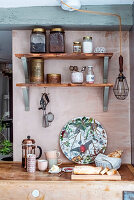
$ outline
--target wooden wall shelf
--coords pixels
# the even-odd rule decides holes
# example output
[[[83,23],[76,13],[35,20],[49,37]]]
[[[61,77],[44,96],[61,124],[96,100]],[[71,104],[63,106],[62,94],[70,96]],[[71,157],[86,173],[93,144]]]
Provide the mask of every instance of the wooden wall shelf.
[[[47,53],[35,54],[30,53],[26,54],[16,54],[14,55],[20,59],[23,57],[28,58],[37,58],[52,59],[63,59],[76,60],[91,59],[98,59],[102,58],[107,57],[111,58],[113,55],[113,53]]]
[[[27,54],[15,54],[15,56],[20,59],[21,59],[24,71],[25,77],[25,83],[17,83],[16,85],[17,87],[21,87],[23,92],[24,102],[25,106],[25,110],[28,111],[30,110],[29,103],[29,91],[30,87],[102,87],[103,89],[103,110],[106,111],[108,110],[108,106],[109,92],[110,87],[113,87],[113,84],[109,83],[108,82],[108,74],[109,60],[113,55],[113,53],[47,53],[35,54],[29,53]],[[77,60],[96,59],[103,59],[103,83],[95,84],[85,84],[87,83],[79,84],[66,83],[58,84],[30,84],[29,81],[29,76],[28,63],[27,61],[31,58],[42,58],[45,60],[51,59],[68,60]]]
[[[99,84],[101,83],[88,84],[86,83],[80,84],[65,83],[57,84],[51,84],[43,83],[39,84],[27,83],[17,83],[16,86],[19,87],[113,87],[113,84],[109,83],[105,84],[103,83]]]

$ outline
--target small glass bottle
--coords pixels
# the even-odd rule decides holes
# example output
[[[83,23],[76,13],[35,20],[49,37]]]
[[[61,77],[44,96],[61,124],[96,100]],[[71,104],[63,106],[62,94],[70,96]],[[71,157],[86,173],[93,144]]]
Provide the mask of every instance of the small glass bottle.
[[[92,53],[93,49],[92,41],[92,37],[90,37],[86,36],[88,37],[83,37],[83,53]]]
[[[94,75],[93,66],[88,66],[88,72],[86,76],[86,82],[89,83],[94,83]]]
[[[30,49],[31,53],[45,53],[46,51],[46,42],[45,29],[41,28],[34,28],[32,31],[30,39],[31,40],[30,45]]]
[[[73,52],[76,53],[81,53],[82,45],[81,47],[81,42],[73,42]]]

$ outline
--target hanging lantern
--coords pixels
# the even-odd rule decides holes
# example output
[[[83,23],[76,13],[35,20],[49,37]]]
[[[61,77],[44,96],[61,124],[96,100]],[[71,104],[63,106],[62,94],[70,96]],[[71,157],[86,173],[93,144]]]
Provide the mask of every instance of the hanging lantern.
[[[80,10],[81,4],[80,0],[59,0],[61,4],[61,8],[65,10],[71,11],[75,10],[79,12],[94,14],[100,15],[113,16],[118,18],[119,22],[119,27],[120,43],[120,51],[119,64],[120,68],[119,71],[120,71],[119,75],[116,80],[113,90],[114,94],[115,95],[117,99],[122,100],[126,99],[127,95],[128,97],[129,89],[126,78],[123,74],[123,57],[121,56],[122,54],[122,33],[121,20],[121,16],[117,14],[109,13],[100,12],[96,11],[86,10]]]
[[[120,71],[119,75],[116,79],[116,80],[113,90],[114,94],[117,99],[122,100],[126,99],[127,95],[128,97],[129,89],[126,78],[123,74],[123,58],[121,55],[119,58],[119,63],[120,67],[119,71]]]

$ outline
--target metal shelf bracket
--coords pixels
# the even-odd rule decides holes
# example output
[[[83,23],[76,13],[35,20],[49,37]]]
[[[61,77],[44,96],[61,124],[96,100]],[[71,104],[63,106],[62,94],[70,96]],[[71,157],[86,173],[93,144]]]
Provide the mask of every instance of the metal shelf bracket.
[[[29,87],[22,87],[23,96],[25,108],[25,111],[29,111],[30,110],[29,103]],[[25,78],[25,83],[29,83],[29,78],[28,69],[28,65],[27,58],[25,57],[21,57],[22,64],[24,72]]]
[[[105,113],[108,109],[108,105],[109,95],[109,87],[104,87],[104,92],[103,105],[103,110]]]
[[[109,57],[104,57],[104,64],[103,68],[104,66],[103,75],[103,83],[107,83],[108,81],[108,73],[109,61]]]
[[[25,83],[29,83],[29,78],[28,69],[28,65],[27,58],[25,57],[21,57],[21,59],[24,71],[25,77]]]
[[[29,103],[29,87],[22,87],[23,95],[24,102],[25,106],[25,111],[29,111],[30,110]]]

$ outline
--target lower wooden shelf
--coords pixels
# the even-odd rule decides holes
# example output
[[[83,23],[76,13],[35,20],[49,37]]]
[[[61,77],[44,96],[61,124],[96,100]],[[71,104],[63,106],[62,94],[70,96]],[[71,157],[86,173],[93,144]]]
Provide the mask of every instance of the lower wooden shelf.
[[[25,107],[25,111],[29,111],[30,110],[29,103],[29,91],[30,87],[96,87],[103,88],[103,110],[105,113],[108,109],[109,90],[110,87],[113,87],[113,84],[109,83],[98,83],[90,84],[86,83],[78,84],[69,83],[53,84],[48,84],[44,83],[40,84],[26,83],[17,83],[16,85],[17,87],[21,87],[23,92],[24,101]]]
[[[113,87],[113,84],[109,83],[97,83],[91,84],[85,83],[79,84],[67,83],[55,84],[39,83],[40,84],[34,83],[17,83],[16,86],[19,87]]]

